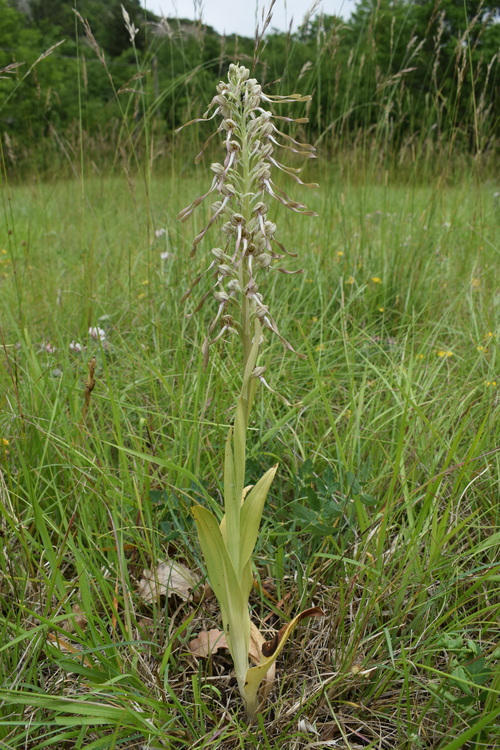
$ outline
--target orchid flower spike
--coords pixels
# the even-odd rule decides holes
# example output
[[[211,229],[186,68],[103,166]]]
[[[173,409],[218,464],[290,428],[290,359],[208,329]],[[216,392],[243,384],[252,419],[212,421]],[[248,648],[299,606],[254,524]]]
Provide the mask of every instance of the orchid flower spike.
[[[278,336],[287,349],[294,350],[290,343],[281,336],[276,321],[265,302],[257,281],[258,274],[276,270],[286,273],[292,273],[275,265],[288,252],[276,238],[277,226],[268,216],[271,198],[297,213],[315,216],[303,203],[293,200],[274,183],[273,170],[280,170],[302,185],[317,187],[303,182],[298,175],[301,170],[285,166],[274,156],[276,149],[285,148],[308,159],[315,158],[315,149],[282,132],[275,124],[276,119],[302,123],[308,118],[277,117],[268,109],[268,105],[308,101],[311,97],[294,94],[287,96],[272,96],[263,93],[261,86],[244,66],[230,64],[227,83],[221,81],[204,117],[190,122],[207,121],[219,116],[220,121],[216,131],[207,141],[197,158],[198,162],[214,134],[222,136],[225,153],[224,161],[211,164],[213,178],[209,190],[180,212],[178,218],[184,222],[208,196],[216,195],[207,224],[193,240],[192,256],[215,222],[220,222],[223,241],[220,247],[213,247],[211,261],[206,272],[212,272],[214,281],[210,289],[218,305],[217,312],[209,328],[203,347],[206,364],[210,345],[231,331],[242,334],[242,327],[251,326],[252,319],[258,318],[262,327]],[[183,299],[188,297],[203,275],[197,278]],[[209,294],[204,294],[198,311]]]

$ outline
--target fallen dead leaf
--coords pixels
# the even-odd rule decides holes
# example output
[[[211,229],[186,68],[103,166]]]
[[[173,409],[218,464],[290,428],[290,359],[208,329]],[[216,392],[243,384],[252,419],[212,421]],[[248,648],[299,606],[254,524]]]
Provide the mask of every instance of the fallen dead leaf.
[[[79,649],[68,640],[62,637],[57,633],[48,632],[47,641],[54,645],[62,653],[66,653],[78,655],[82,659],[84,664],[89,667],[94,667],[93,662],[87,656],[81,656]]]
[[[250,659],[255,665],[259,665],[263,659],[263,646],[266,641],[261,633],[255,624],[251,621],[251,634],[249,654]],[[263,678],[259,691],[259,696],[263,704],[270,692],[275,679],[276,669],[276,664],[274,661]]]
[[[249,648],[249,656],[251,660],[254,664],[259,664],[262,658],[262,646],[265,642],[265,640],[261,633],[255,624],[251,621],[250,645]]]
[[[192,653],[197,656],[208,657],[215,653],[222,648],[228,648],[226,637],[223,631],[216,629],[211,629],[210,631],[202,630],[189,644],[189,648]]]
[[[208,657],[214,654],[220,649],[228,647],[225,633],[218,629],[212,629],[208,631],[202,630],[189,644],[189,649],[195,656]],[[260,664],[263,657],[262,651],[262,647],[265,642],[264,638],[255,624],[251,621],[251,630],[249,652],[249,659],[256,665]],[[275,678],[276,667],[274,662],[264,677],[260,690],[260,694],[262,701],[266,698],[270,691]]]
[[[318,736],[319,733],[311,722],[306,718],[301,718],[298,723],[298,732],[305,734],[312,734]]]
[[[143,576],[138,585],[138,592],[144,601],[149,602],[156,600],[162,595],[169,597],[175,594],[185,600],[190,598],[192,589],[198,585],[200,580],[198,576],[180,562],[170,560],[166,562],[159,563],[155,570],[143,570]]]
[[[87,617],[82,609],[79,604],[74,604],[72,610],[74,616],[62,622],[61,626],[66,632],[71,633],[75,630],[75,626],[78,626],[80,629],[85,630],[87,623]]]
[[[324,616],[323,611],[318,607],[313,607],[302,612],[297,615],[277,632],[273,638],[268,641],[264,641],[260,647],[261,653],[260,663],[251,668],[247,671],[245,687],[247,696],[252,696],[252,701],[257,694],[261,700],[261,704],[268,694],[270,690],[274,676],[273,669],[276,659],[281,652],[285,644],[299,622],[306,617],[317,616]],[[258,639],[260,643],[261,637],[259,633]]]
[[[137,623],[137,627],[141,638],[146,639],[152,639],[155,633],[155,623],[153,619],[148,617],[142,617]]]
[[[291,627],[291,623],[287,623],[275,634],[271,640],[265,642],[262,647],[262,652],[266,658],[274,654],[283,638],[286,636]],[[292,622],[294,623],[293,627],[303,619],[314,616],[319,617],[324,616],[324,612],[318,607],[313,607],[299,613]]]
[[[81,607],[77,604],[75,604],[72,609],[75,616],[74,620],[75,624],[83,630],[87,624],[87,618],[85,613]]]

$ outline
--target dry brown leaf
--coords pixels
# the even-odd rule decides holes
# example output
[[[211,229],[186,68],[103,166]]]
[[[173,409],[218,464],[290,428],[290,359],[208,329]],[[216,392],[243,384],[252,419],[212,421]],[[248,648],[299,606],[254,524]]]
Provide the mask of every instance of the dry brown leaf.
[[[83,630],[86,628],[87,622],[87,617],[82,609],[79,604],[73,604],[72,610],[74,617],[68,619],[60,623],[62,628],[69,633],[71,633],[75,630],[75,626],[77,626]]]
[[[263,657],[262,647],[266,641],[255,624],[251,621],[251,634],[249,654],[250,659],[255,665],[259,665]],[[259,689],[259,695],[262,702],[266,699],[271,689],[275,678],[276,666],[275,661],[270,667],[263,679],[263,680]]]
[[[189,644],[189,649],[194,655],[199,656],[208,657],[215,653],[222,648],[228,648],[226,637],[223,631],[216,629],[211,629],[210,631],[202,630]]]
[[[264,638],[255,624],[251,621],[251,630],[250,639],[249,656],[252,662],[257,665],[261,663],[260,662],[262,657],[262,646],[265,642]]]
[[[58,648],[59,651],[63,653],[78,654],[83,659],[83,663],[87,666],[92,667],[94,666],[93,662],[87,656],[82,656],[78,648],[75,646],[68,640],[62,637],[57,633],[53,633],[49,632],[47,637],[47,641],[51,643]]]
[[[291,623],[287,623],[274,635],[272,639],[264,643],[262,647],[262,652],[264,656],[269,657],[273,655],[278,647],[281,641],[285,636],[290,628]],[[293,621],[295,623],[299,622],[303,619],[310,617],[321,617],[325,614],[320,607],[313,607],[303,611],[296,616]]]
[[[137,623],[137,627],[141,638],[151,640],[154,636],[156,628],[155,627],[155,622],[152,618],[146,617],[142,617]]]
[[[156,600],[162,595],[169,597],[175,594],[185,600],[189,599],[191,595],[191,590],[199,584],[199,577],[183,564],[172,560],[165,562],[159,563],[155,570],[143,570],[143,576],[138,585],[138,592],[145,602],[151,602]]]
[[[218,629],[212,629],[209,631],[201,631],[189,644],[189,648],[192,653],[197,656],[208,657],[216,653],[220,648],[228,648],[225,632]],[[255,624],[251,621],[251,631],[249,651],[249,659],[256,665],[260,664],[262,657],[262,646],[266,641]],[[261,686],[260,693],[262,699],[266,698],[270,691],[275,678],[276,665],[273,663],[266,675]]]
[[[77,626],[84,630],[87,624],[87,618],[85,613],[81,607],[76,603],[72,608],[72,610],[75,615],[74,621]]]

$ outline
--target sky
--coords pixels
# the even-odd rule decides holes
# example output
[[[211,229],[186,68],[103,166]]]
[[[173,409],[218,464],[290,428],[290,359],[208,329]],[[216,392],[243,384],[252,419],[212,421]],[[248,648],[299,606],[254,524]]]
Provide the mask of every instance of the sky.
[[[243,36],[253,37],[255,33],[256,17],[261,25],[262,8],[269,9],[270,0],[142,0],[141,4],[158,15],[169,17],[181,17],[194,20],[200,18],[200,6],[203,21],[214,28],[217,32],[229,34],[236,33]],[[277,0],[273,10],[273,17],[270,28],[275,27],[282,31],[287,31],[293,18],[293,31],[301,24],[307,12],[315,0]],[[316,3],[318,10],[328,15],[339,15],[347,19],[355,6],[354,0],[323,0]]]

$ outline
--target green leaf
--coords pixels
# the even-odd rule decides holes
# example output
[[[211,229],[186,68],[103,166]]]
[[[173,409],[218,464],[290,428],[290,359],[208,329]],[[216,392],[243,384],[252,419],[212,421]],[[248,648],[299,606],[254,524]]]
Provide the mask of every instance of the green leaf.
[[[489,667],[484,657],[479,658],[466,664],[466,669],[474,683],[481,686],[487,683],[492,676],[492,671]]]
[[[248,584],[248,570],[239,577],[237,576],[216,519],[210,511],[201,506],[195,506],[192,510],[197,527],[200,544],[207,567],[210,583],[219,603],[230,650],[234,663],[239,686],[243,689],[245,675],[248,668],[248,656],[250,640],[250,618],[248,608],[248,591],[245,597],[245,589]]]
[[[462,691],[468,695],[473,695],[470,688],[469,682],[469,676],[465,668],[459,665],[455,667],[452,671],[450,676],[452,682],[456,684]]]
[[[379,500],[371,495],[366,493],[361,493],[360,495],[360,499],[363,505],[371,507],[375,506],[378,504]]]
[[[361,491],[361,486],[356,476],[353,472],[348,471],[346,475],[347,481],[348,486],[352,495],[357,496]]]
[[[230,557],[236,570],[239,566],[240,511],[241,497],[237,490],[232,443],[234,429],[230,428],[226,441],[225,452],[224,481],[224,500],[225,514],[220,525],[220,530]]]
[[[83,696],[78,699],[67,698],[59,696],[42,695],[27,691],[1,691],[0,699],[8,704],[12,703],[45,708],[49,710],[66,712],[76,714],[82,719],[86,716],[91,717],[91,723],[99,724],[123,721],[127,715],[126,709],[105,703],[88,700]]]
[[[467,742],[484,729],[494,726],[495,719],[500,713],[500,708],[497,708],[487,714],[484,714],[477,722],[447,744],[440,747],[440,750],[459,750],[465,746]]]
[[[245,479],[246,449],[246,426],[242,399],[239,397],[237,405],[234,426],[234,472],[236,496],[241,500]]]
[[[242,596],[247,603],[248,601],[253,584],[253,576],[252,563],[251,558],[244,566],[242,570],[241,577],[241,588]]]
[[[273,652],[267,657],[263,655],[261,663],[247,671],[245,683],[245,695],[249,720],[252,720],[255,713],[258,707],[258,691],[264,677],[283,649],[288,639],[302,619],[313,616],[323,616],[324,612],[318,607],[312,607],[300,613],[290,622],[281,629],[276,637],[276,643]]]
[[[464,645],[464,640],[462,636],[458,634],[454,633],[447,633],[438,638],[437,642],[437,646],[444,649],[455,652],[461,650]]]
[[[255,368],[259,352],[261,336],[261,324],[256,316],[254,323],[254,334],[252,344],[245,367],[242,386],[242,393],[247,389],[251,380],[253,372]]]
[[[234,463],[232,445],[232,428],[230,428],[226,439],[225,448],[224,477],[224,502],[226,510],[227,511],[228,506],[232,506],[235,501],[235,490],[234,467]]]
[[[250,560],[257,540],[261,519],[266,498],[271,485],[277,470],[277,465],[268,470],[252,489],[246,497],[241,510],[241,523],[240,530],[241,548],[240,559],[243,566]]]
[[[226,548],[225,542],[215,516],[207,509],[201,506],[195,506],[192,511],[196,523],[200,545],[207,567],[210,583],[222,609],[223,619],[227,621],[227,614],[231,604],[231,600],[239,589],[239,585]]]

